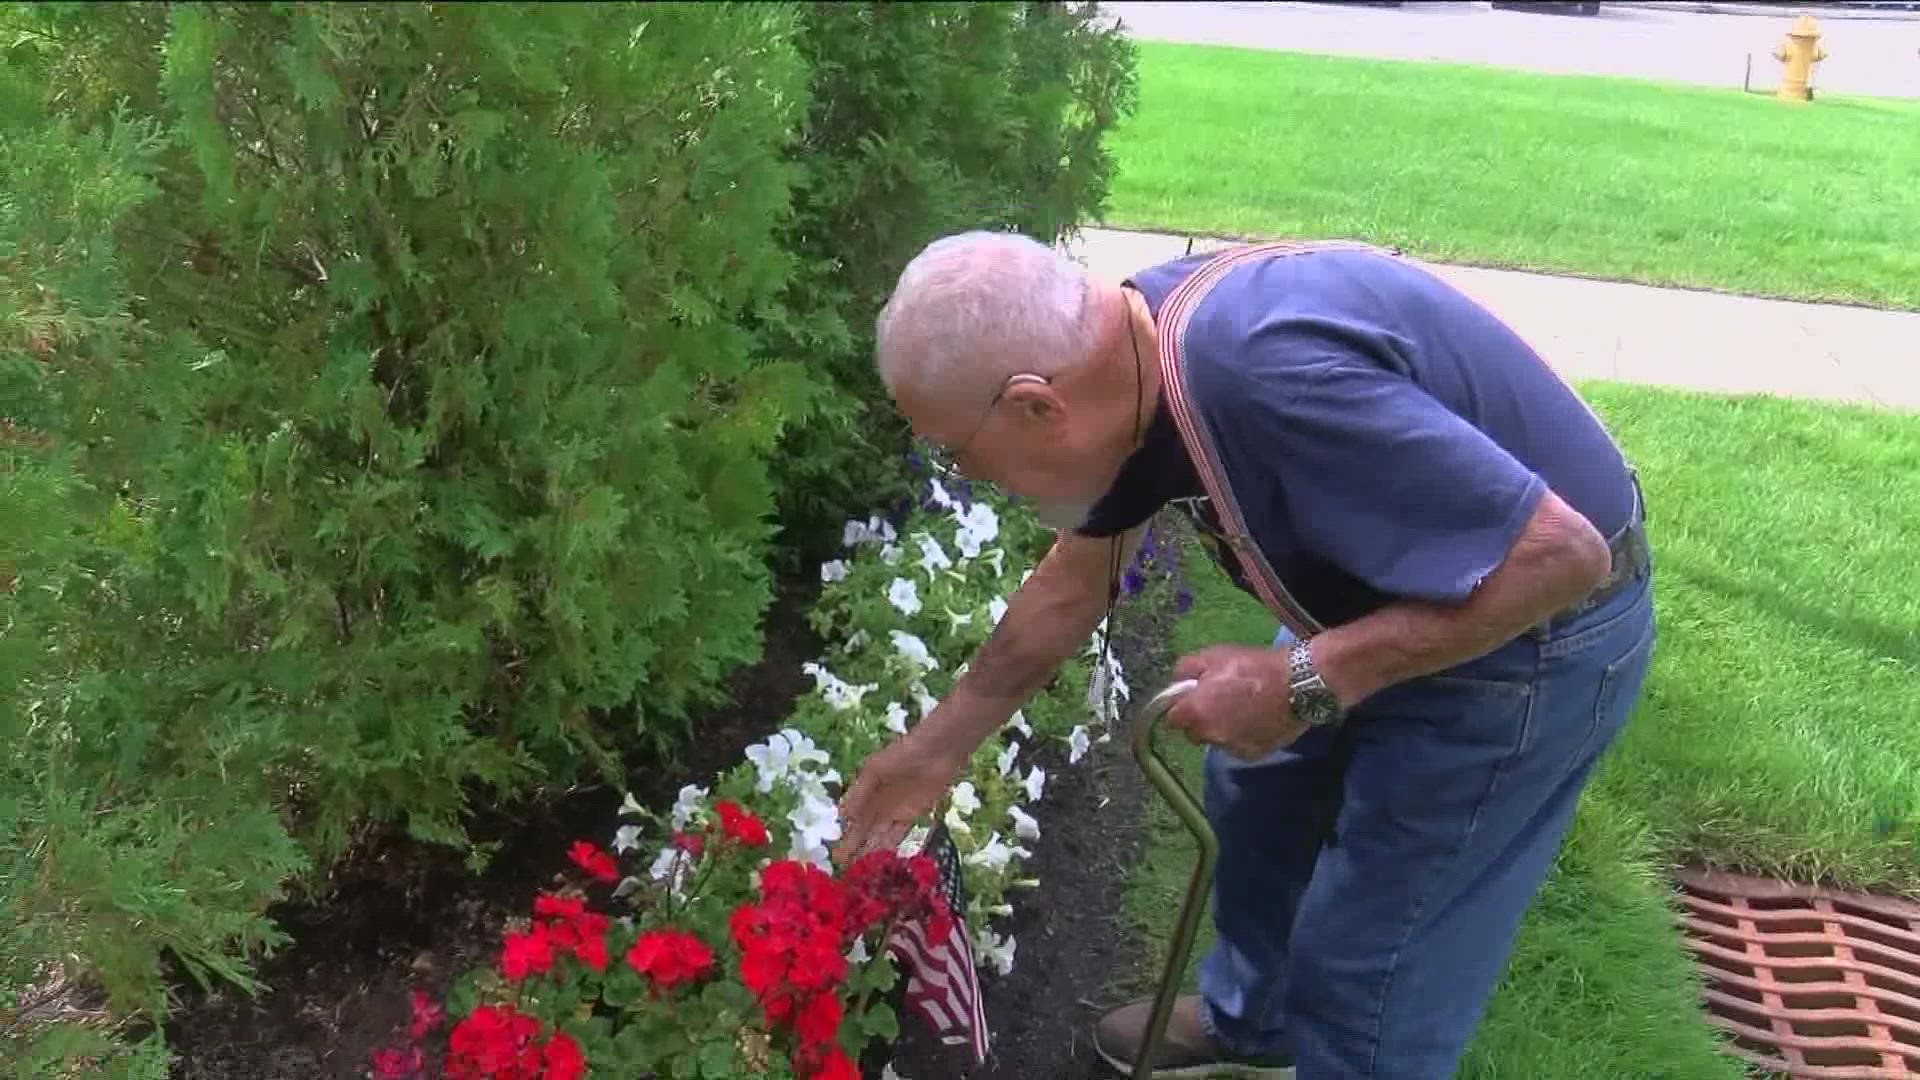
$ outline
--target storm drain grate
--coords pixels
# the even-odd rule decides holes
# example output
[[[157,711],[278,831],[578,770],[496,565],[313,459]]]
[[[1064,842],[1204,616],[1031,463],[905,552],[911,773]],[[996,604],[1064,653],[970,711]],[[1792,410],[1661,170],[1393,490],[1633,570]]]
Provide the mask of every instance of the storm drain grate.
[[[1845,1078],[1849,1080],[1920,1077],[1920,904],[1871,895],[1834,891],[1718,872],[1691,870],[1680,873],[1682,921],[1688,944],[1705,978],[1708,1013],[1730,1038],[1730,1050],[1753,1065],[1795,1078]]]

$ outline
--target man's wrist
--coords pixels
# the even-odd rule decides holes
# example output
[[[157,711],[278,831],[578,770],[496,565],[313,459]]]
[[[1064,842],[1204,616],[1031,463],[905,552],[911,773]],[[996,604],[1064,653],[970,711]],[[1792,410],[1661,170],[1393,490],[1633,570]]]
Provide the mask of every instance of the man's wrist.
[[[1293,642],[1284,650],[1290,697],[1290,709],[1296,719],[1316,727],[1335,725],[1343,719],[1346,709],[1325,679],[1316,662],[1314,639]]]
[[[1377,669],[1381,651],[1356,648],[1368,635],[1350,629],[1355,623],[1313,636],[1309,642],[1315,669],[1343,712],[1350,710],[1385,687],[1387,683]]]

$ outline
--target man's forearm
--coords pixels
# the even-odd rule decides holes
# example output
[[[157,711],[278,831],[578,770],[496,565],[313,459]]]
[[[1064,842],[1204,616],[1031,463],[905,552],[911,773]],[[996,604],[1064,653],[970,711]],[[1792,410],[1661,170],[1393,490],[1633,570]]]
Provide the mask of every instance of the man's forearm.
[[[1348,708],[1395,684],[1442,670],[1486,654],[1588,594],[1605,576],[1610,565],[1607,544],[1589,524],[1556,497],[1549,495],[1505,560],[1462,605],[1450,606],[1419,602],[1400,602],[1315,636],[1312,647],[1316,666],[1340,703]]]

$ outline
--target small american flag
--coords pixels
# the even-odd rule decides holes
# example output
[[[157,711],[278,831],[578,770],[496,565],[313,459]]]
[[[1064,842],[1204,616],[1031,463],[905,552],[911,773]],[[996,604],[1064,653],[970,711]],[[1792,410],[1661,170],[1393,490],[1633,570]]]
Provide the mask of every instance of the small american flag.
[[[950,931],[943,941],[928,940],[930,928],[921,922],[910,922],[896,928],[887,948],[907,972],[906,1003],[925,1018],[948,1043],[970,1040],[977,1064],[986,1060],[989,1038],[972,948],[964,921],[966,907],[959,854],[944,822],[933,829],[920,851],[933,859],[938,870],[938,888],[952,915]]]

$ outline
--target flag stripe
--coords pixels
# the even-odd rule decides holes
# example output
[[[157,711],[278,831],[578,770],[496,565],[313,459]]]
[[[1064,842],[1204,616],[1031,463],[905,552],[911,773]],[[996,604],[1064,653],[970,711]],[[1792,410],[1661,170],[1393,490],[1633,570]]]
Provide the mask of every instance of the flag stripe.
[[[931,941],[928,927],[916,921],[897,927],[886,946],[888,954],[898,961],[907,975],[905,1000],[947,1041],[970,1041],[977,1062],[984,1061],[989,1045],[989,1034],[970,940],[963,922],[966,910],[959,855],[948,830],[942,823],[930,834],[922,848],[938,868],[940,894],[951,916],[951,929],[942,941]],[[956,1028],[964,1029],[964,1036],[949,1035]]]

